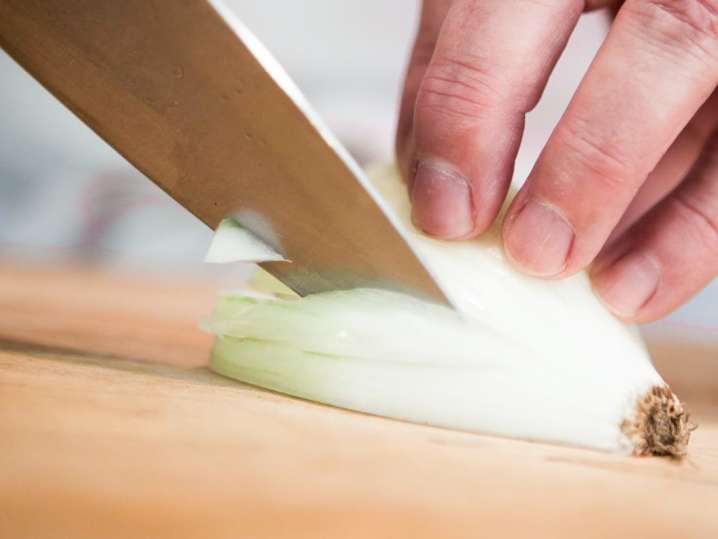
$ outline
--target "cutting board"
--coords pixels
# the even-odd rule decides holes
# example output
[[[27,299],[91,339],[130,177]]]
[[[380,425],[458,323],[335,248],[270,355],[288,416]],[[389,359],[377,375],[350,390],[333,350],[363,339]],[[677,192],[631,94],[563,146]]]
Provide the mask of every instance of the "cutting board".
[[[718,344],[682,342],[674,337],[651,344],[660,370],[690,407],[698,427],[687,460],[679,464],[659,459],[635,459],[582,450],[448,431],[334,409],[236,383],[213,374],[204,367],[211,339],[198,330],[196,320],[211,308],[217,285],[208,281],[152,279],[110,274],[86,268],[41,269],[0,264],[0,538],[264,538],[475,537],[590,538],[595,537],[718,538]]]

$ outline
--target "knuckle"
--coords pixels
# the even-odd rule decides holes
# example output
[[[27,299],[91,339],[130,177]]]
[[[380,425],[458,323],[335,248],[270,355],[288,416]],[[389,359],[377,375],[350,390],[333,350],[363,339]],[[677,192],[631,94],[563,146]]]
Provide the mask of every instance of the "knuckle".
[[[581,128],[581,123],[571,125],[565,125],[561,133],[561,145],[569,158],[575,162],[576,169],[588,171],[592,177],[591,180],[604,183],[606,187],[612,190],[623,188],[635,176],[634,167],[629,156],[622,150],[620,144],[612,143],[609,138],[601,139],[588,128]]]
[[[419,88],[416,104],[416,110],[417,114],[425,113],[451,117],[457,119],[476,121],[500,104],[501,94],[497,88],[497,83],[479,66],[480,62],[473,58],[468,59],[456,58],[443,58],[434,60],[428,68]]]
[[[709,253],[718,256],[718,211],[713,211],[700,200],[696,200],[684,191],[678,190],[672,198],[673,206],[679,218],[686,226],[687,233],[693,236]]]
[[[627,2],[626,7],[652,30],[659,35],[660,39],[675,44],[683,45],[690,48],[697,48],[713,57],[718,57],[718,0],[636,0]]]

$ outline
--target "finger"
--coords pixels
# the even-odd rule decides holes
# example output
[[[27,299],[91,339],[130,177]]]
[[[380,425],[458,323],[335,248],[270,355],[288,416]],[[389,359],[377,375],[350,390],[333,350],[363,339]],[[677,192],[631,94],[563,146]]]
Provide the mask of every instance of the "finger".
[[[524,271],[538,276],[564,276],[586,267],[599,251],[643,182],[676,137],[715,87],[718,76],[718,14],[705,8],[707,0],[662,1],[656,0],[627,0],[620,11],[606,40],[543,151],[525,185],[513,202],[504,225],[504,240],[508,256]]]
[[[594,288],[608,306],[620,317],[637,322],[646,322],[662,317],[686,301],[718,274],[718,131],[712,136],[695,166],[684,183],[674,192],[644,217],[598,259],[592,272]]]
[[[523,128],[525,113],[534,106],[559,55],[583,7],[583,1],[549,0],[538,2],[534,0],[456,0],[451,6],[441,29],[432,58],[419,87],[414,110],[413,141],[409,180],[415,224],[429,234],[444,238],[462,238],[478,234],[492,223],[506,194]]]
[[[432,56],[440,29],[452,0],[425,0],[422,4],[419,24],[404,82],[400,106],[399,116],[396,133],[395,150],[399,166],[402,172],[403,177],[407,177],[409,156],[411,152],[410,135],[412,130],[414,105],[419,86]]]
[[[704,104],[680,134],[643,184],[612,232],[606,245],[609,245],[635,223],[648,211],[681,183],[699,156],[709,137],[718,117],[718,94],[714,93]]]

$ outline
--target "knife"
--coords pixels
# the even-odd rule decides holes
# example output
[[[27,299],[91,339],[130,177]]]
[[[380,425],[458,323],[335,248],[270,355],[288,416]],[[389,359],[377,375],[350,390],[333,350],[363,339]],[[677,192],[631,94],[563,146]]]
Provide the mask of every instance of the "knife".
[[[407,242],[404,231],[385,207],[356,163],[319,120],[288,76],[257,40],[219,0],[150,1],[146,0],[0,0],[0,44],[11,56],[109,144],[195,216],[214,229],[225,215],[250,215],[242,224],[293,262],[265,262],[262,266],[300,294],[367,286],[379,286],[417,294],[448,304],[447,298]]]

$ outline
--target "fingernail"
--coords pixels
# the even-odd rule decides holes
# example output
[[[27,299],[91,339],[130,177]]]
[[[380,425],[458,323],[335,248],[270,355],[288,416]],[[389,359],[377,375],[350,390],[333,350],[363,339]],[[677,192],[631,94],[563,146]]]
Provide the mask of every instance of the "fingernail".
[[[449,165],[424,161],[418,164],[411,186],[412,216],[415,225],[427,234],[441,238],[448,239],[457,238],[468,235],[474,229],[474,222],[472,212],[471,192],[468,181],[464,176]]]
[[[558,274],[565,268],[570,249],[574,238],[574,232],[569,223],[556,211],[551,206],[531,198],[508,225],[508,229],[504,237],[505,247],[510,258],[525,272],[537,276],[546,277]]]
[[[594,288],[601,298],[614,313],[623,317],[633,317],[639,310],[656,292],[661,274],[660,266],[651,258],[641,253],[629,253],[607,268],[603,269],[600,273],[593,275]]]

